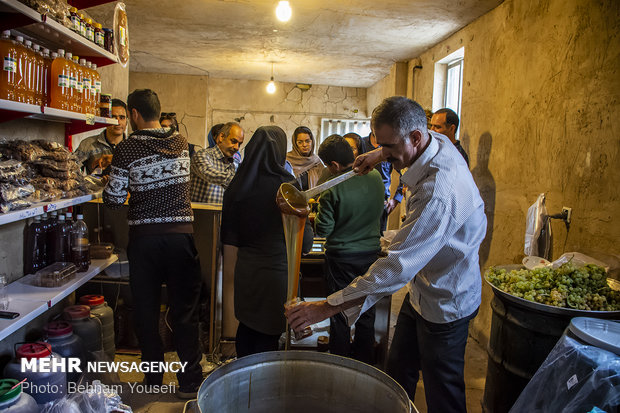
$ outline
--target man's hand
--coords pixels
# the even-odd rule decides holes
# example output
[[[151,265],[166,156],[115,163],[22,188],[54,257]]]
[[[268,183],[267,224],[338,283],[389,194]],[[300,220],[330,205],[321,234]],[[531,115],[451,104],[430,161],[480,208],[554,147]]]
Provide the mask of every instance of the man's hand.
[[[353,166],[353,170],[359,175],[364,175],[368,173],[373,169],[376,164],[385,160],[383,153],[382,148],[377,148],[369,152],[364,153],[358,156],[355,160]]]
[[[386,211],[388,215],[399,205],[399,202],[393,198],[391,198],[386,202],[385,207]]]
[[[98,161],[98,166],[103,170],[104,170],[112,163],[113,155],[109,154],[105,154],[107,155],[102,155],[102,156]]]
[[[285,306],[285,314],[291,327],[297,332],[301,332],[306,327],[326,319],[340,312],[340,306],[332,306],[325,300],[312,302],[302,302],[288,306]]]

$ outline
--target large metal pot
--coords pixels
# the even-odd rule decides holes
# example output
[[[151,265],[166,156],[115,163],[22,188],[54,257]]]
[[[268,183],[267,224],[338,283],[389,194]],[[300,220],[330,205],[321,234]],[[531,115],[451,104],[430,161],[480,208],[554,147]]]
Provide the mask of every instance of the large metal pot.
[[[198,405],[200,413],[277,412],[319,412],[323,413],[364,412],[418,413],[417,409],[412,404],[403,388],[385,373],[369,365],[350,359],[325,353],[302,351],[261,353],[241,358],[215,370],[202,384],[198,392]]]

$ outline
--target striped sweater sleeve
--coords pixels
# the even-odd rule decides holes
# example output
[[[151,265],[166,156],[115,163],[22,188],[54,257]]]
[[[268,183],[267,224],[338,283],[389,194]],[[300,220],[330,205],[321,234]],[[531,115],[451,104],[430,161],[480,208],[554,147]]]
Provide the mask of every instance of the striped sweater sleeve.
[[[123,205],[126,200],[128,195],[129,173],[129,164],[123,155],[123,150],[118,150],[124,142],[121,142],[114,155],[111,166],[109,181],[103,192],[103,200],[104,204],[112,209],[116,209]]]

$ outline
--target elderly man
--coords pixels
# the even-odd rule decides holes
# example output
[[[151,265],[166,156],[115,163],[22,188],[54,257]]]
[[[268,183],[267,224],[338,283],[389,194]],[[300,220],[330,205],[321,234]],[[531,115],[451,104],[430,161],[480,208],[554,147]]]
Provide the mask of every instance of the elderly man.
[[[201,149],[193,156],[191,164],[191,202],[222,204],[224,192],[234,176],[239,165],[239,160],[235,157],[244,141],[244,131],[237,122],[229,122],[222,127],[216,137],[216,145],[210,148]]]
[[[99,134],[84,139],[80,143],[75,152],[78,157],[81,161],[89,174],[98,167],[104,169],[111,163],[113,154],[116,147],[125,137],[125,131],[127,123],[127,110],[126,105],[121,99],[113,99],[112,104],[111,117],[118,121],[118,125],[113,125],[109,126]]]
[[[445,136],[428,131],[424,111],[417,103],[404,97],[392,97],[383,101],[373,112],[372,125],[380,148],[359,156],[353,166],[360,173],[368,173],[377,162],[388,160],[398,170],[408,168],[401,179],[411,193],[407,203],[406,219],[390,245],[387,256],[376,261],[363,276],[358,277],[343,289],[331,295],[325,300],[286,308],[286,314],[292,327],[299,332],[306,326],[342,312],[350,325],[382,297],[393,293],[406,285],[409,291],[403,303],[397,322],[388,360],[387,372],[403,386],[413,401],[421,368],[428,410],[434,412],[465,412],[464,356],[470,320],[477,314],[481,299],[481,280],[477,250],[487,231],[484,205],[471,174],[464,162],[453,162],[458,151]]]
[[[452,110],[448,108],[443,108],[438,110],[432,115],[430,128],[431,130],[442,134],[449,138],[454,145],[465,160],[469,167],[469,160],[467,154],[461,145],[459,140],[456,139],[456,134],[459,124],[459,119],[457,114]]]

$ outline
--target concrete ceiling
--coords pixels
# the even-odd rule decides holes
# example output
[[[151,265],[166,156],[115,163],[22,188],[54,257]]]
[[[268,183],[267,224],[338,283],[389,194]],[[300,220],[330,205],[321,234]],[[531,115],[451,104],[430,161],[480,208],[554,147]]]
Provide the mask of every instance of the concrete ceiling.
[[[274,62],[274,74],[276,81],[358,87],[369,87],[387,75],[392,63],[413,58],[500,4],[502,0],[289,0],[294,14],[288,23],[280,23],[275,16],[276,0],[189,0],[179,1],[147,0],[126,0],[129,23],[130,43],[130,70],[135,71],[189,74],[207,74],[216,78],[268,80],[271,75],[271,62]]]

